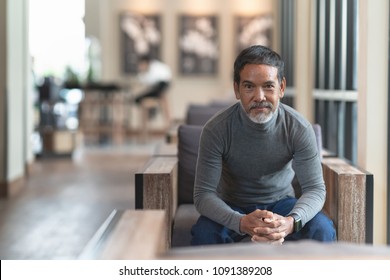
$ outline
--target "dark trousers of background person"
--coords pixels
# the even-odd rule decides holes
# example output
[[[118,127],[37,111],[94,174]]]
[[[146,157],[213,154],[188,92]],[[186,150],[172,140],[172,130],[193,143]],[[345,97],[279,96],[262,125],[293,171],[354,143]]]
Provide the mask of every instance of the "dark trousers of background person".
[[[161,81],[147,90],[143,93],[138,96],[135,100],[136,103],[139,104],[146,98],[159,98],[165,91],[168,88],[169,84],[168,82],[162,81]]]

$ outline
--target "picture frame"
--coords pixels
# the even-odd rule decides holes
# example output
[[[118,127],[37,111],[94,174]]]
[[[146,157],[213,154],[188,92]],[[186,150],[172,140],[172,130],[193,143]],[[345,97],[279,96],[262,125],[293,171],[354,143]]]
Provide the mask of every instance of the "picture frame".
[[[147,54],[156,59],[160,59],[162,40],[163,39],[161,27],[161,16],[157,14],[145,14],[128,11],[121,13],[119,20],[121,43],[121,48],[120,55],[122,72],[126,74],[135,74],[138,72],[137,67],[139,58],[143,55]]]
[[[178,68],[181,75],[214,75],[218,73],[219,48],[218,37],[218,17],[215,15],[179,15],[179,40],[178,44],[179,50]]]
[[[273,42],[273,28],[274,30],[273,16],[269,14],[260,14],[262,15],[247,16],[237,15],[235,18],[235,35],[236,56],[244,49],[252,45],[263,45],[272,48]]]

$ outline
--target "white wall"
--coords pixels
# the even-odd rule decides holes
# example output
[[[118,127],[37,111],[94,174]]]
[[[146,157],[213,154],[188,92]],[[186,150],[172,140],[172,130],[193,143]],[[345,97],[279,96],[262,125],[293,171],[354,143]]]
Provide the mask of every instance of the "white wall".
[[[25,115],[24,106],[26,83],[26,77],[25,73],[26,69],[26,39],[25,7],[26,9],[25,0],[8,1],[7,12],[7,41],[7,94],[8,103],[7,118],[7,148],[8,156],[7,181],[12,181],[24,175],[24,141],[25,137],[24,126],[24,117]]]
[[[191,102],[204,103],[216,98],[226,97],[233,98],[232,85],[232,70],[235,57],[234,50],[234,37],[233,20],[235,15],[256,15],[266,13],[275,14],[275,6],[277,1],[267,0],[250,0],[246,1],[236,0],[157,0],[143,1],[115,0],[110,1],[104,0],[86,0],[86,35],[93,35],[99,38],[102,44],[103,78],[107,81],[131,82],[131,77],[123,75],[120,70],[119,12],[128,11],[147,13],[159,13],[163,15],[162,22],[163,37],[162,54],[162,60],[171,66],[174,74],[174,79],[169,96],[173,117],[182,118],[186,109],[186,105]],[[177,38],[178,30],[177,23],[180,13],[193,14],[210,14],[218,16],[219,23],[220,57],[218,75],[211,77],[181,77],[178,72],[178,55]],[[93,10],[87,10],[92,6]],[[96,14],[101,15],[96,18]]]

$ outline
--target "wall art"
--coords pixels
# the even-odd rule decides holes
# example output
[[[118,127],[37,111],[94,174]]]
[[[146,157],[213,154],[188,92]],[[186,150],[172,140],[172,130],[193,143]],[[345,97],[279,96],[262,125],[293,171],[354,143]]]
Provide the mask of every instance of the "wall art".
[[[235,39],[236,51],[236,55],[245,48],[250,46],[260,44],[268,47],[272,47],[273,20],[272,15],[259,15],[257,16],[236,16],[235,21],[235,25],[236,35]]]
[[[148,53],[153,58],[160,59],[161,53],[162,36],[161,27],[161,19],[160,15],[148,15],[131,12],[124,12],[120,14],[121,51],[121,58],[122,72],[128,74],[133,74],[137,73],[137,66],[139,57]]]
[[[205,16],[180,15],[179,20],[179,73],[185,75],[201,75],[216,74],[218,71],[218,60],[219,56],[218,43],[218,39],[217,16],[203,15]]]

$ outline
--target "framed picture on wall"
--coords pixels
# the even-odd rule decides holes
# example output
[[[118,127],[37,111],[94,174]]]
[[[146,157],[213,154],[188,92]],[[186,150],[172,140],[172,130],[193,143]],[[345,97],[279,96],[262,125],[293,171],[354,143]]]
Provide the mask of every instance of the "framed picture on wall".
[[[160,15],[143,14],[131,12],[124,12],[120,14],[121,58],[120,56],[122,72],[126,74],[133,74],[137,73],[137,66],[139,57],[143,55],[148,54],[157,59],[160,59],[161,53],[162,34],[161,29],[161,19]]]
[[[273,20],[272,16],[265,14],[266,15],[248,16],[235,16],[235,38],[236,52],[237,56],[240,51],[249,46],[258,44],[263,45],[268,47],[272,47]]]
[[[218,70],[218,61],[219,57],[218,42],[217,16],[211,15],[196,16],[190,15],[180,15],[179,18],[179,66],[178,68],[181,75],[200,75],[217,74]]]

